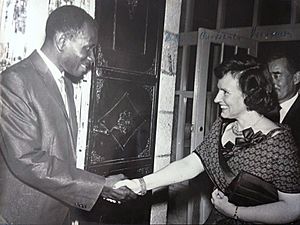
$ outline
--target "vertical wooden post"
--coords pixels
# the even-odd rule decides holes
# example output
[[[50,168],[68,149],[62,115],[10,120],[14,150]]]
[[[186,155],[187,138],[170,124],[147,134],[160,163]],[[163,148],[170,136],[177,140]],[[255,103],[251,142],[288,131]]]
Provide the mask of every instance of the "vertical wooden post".
[[[181,10],[182,0],[166,0],[163,41],[162,52],[162,57],[160,73],[159,89],[158,106],[156,138],[154,161],[154,172],[169,164],[171,157],[172,137],[173,125],[174,107],[175,85],[176,79],[177,59],[178,49],[179,31]],[[151,213],[150,224],[167,224],[167,202],[156,204],[152,205]]]

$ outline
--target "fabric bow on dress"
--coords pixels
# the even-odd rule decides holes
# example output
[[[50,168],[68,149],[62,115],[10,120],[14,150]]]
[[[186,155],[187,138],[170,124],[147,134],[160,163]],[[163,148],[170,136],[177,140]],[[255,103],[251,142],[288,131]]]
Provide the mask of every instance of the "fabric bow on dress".
[[[248,148],[248,147],[256,144],[261,142],[266,139],[267,136],[260,131],[259,131],[255,133],[251,127],[242,131],[244,137],[237,137],[235,140],[235,145],[231,142],[230,141],[226,143],[222,152],[223,155],[226,161],[230,159],[234,154],[234,152],[238,149]]]

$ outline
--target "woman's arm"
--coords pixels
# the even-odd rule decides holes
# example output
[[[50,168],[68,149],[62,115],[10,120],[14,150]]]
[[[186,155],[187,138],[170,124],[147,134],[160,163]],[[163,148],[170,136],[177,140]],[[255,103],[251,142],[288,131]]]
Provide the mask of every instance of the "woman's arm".
[[[273,203],[265,204],[257,206],[249,207],[238,207],[236,211],[236,206],[228,202],[228,198],[218,191],[214,191],[212,195],[212,201],[218,211],[229,217],[233,217],[235,213],[235,215],[241,220],[256,223],[279,224],[292,222],[300,219],[300,193],[294,194],[289,194],[278,191],[279,201]]]
[[[263,223],[278,224],[292,222],[296,220],[300,219],[300,194],[289,194],[278,191],[279,201],[274,203],[267,204],[254,207],[239,207],[238,209],[237,216],[241,219],[245,221],[258,222]]]
[[[180,160],[174,162],[154,173],[148,175],[143,178],[145,182],[146,190],[152,190],[152,189],[188,180],[193,178],[205,170],[199,157],[194,153],[193,153]],[[116,188],[118,188],[122,186],[126,186],[131,189],[136,193],[140,193],[142,189],[142,186],[138,178],[137,179],[129,180],[120,181],[113,186]]]
[[[176,161],[172,163],[160,170],[152,174],[150,174],[144,177],[144,178],[146,185],[147,190],[152,190],[152,189],[180,182],[191,179],[195,177],[205,170],[202,163],[199,157],[194,153],[193,153],[180,160]]]

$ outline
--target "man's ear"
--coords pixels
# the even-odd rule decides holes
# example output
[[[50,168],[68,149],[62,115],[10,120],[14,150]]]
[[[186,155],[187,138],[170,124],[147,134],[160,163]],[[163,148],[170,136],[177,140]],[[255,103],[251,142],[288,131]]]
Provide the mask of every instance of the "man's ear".
[[[294,82],[295,85],[299,84],[300,80],[300,71],[298,71],[294,74],[293,78]]]
[[[63,32],[59,32],[55,34],[54,37],[54,43],[58,51],[61,52],[65,46],[66,42],[67,39],[65,34]]]

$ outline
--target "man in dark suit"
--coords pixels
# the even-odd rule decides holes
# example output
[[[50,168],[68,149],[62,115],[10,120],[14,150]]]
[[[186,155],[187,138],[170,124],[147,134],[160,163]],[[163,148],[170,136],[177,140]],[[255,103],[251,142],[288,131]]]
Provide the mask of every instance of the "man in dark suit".
[[[300,98],[298,92],[298,86],[300,79],[300,72],[296,67],[295,63],[291,56],[282,53],[280,54],[275,54],[268,59],[268,67],[273,79],[278,96],[279,102],[281,107],[280,112],[280,117],[279,122],[285,124],[286,124],[290,127],[298,147],[300,150]]]
[[[68,224],[67,219],[70,206],[90,211],[99,198],[104,198],[122,201],[137,197],[128,189],[112,189],[113,184],[124,177],[120,175],[111,176],[107,178],[76,168],[76,153],[75,149],[77,136],[77,129],[72,82],[64,76],[65,72],[78,78],[87,73],[94,60],[94,55],[93,51],[97,43],[98,33],[95,21],[83,10],[74,6],[63,6],[53,11],[48,18],[46,26],[46,37],[41,49],[33,52],[29,57],[9,68],[0,75],[1,82],[0,86],[1,100],[0,144],[2,152],[1,156],[0,187],[0,213],[8,223],[21,224]]]

